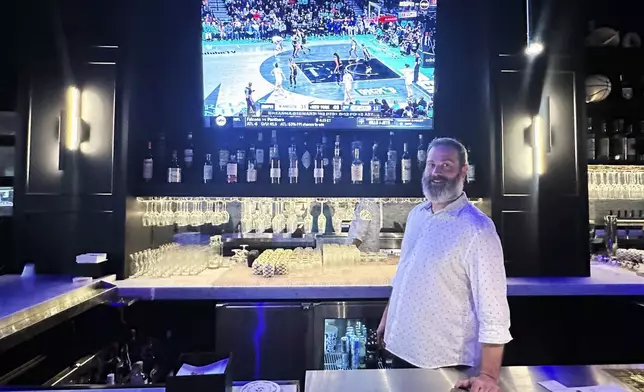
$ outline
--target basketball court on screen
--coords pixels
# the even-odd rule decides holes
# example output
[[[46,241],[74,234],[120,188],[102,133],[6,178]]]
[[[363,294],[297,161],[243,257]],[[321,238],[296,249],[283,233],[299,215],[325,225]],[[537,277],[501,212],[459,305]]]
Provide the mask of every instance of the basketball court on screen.
[[[369,63],[371,70],[367,72],[364,59],[360,58],[362,51],[358,48],[358,58],[348,56],[351,45],[350,37],[328,37],[324,39],[310,39],[307,45],[311,52],[301,53],[294,59],[300,70],[297,77],[297,87],[289,87],[289,60],[292,56],[292,46],[285,41],[283,50],[276,54],[274,43],[267,42],[204,42],[203,69],[205,114],[210,115],[235,116],[246,111],[244,88],[252,82],[253,97],[257,103],[280,103],[299,104],[322,103],[343,103],[345,89],[332,72],[334,67],[333,53],[338,54],[353,76],[351,95],[352,102],[368,103],[376,99],[386,99],[390,105],[398,104],[404,107],[407,101],[407,94],[404,77],[405,63],[413,68],[415,56],[401,54],[399,49],[380,43],[372,36],[365,35],[355,38],[360,45],[364,44],[373,57]],[[421,68],[418,81],[412,87],[413,99],[419,100],[422,96],[427,103],[433,101],[434,83],[434,68]],[[284,75],[283,85],[285,92],[275,92],[275,63]]]

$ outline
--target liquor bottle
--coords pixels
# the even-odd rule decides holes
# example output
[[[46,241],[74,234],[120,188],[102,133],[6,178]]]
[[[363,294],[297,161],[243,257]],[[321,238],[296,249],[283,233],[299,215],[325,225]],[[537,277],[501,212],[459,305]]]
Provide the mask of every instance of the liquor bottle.
[[[224,144],[220,149],[218,154],[218,158],[219,168],[221,172],[224,172],[230,159],[230,152],[226,147]]]
[[[258,136],[257,143],[255,151],[255,160],[257,169],[262,169],[264,164],[264,158],[265,152],[263,140],[263,134],[262,132],[258,132]]]
[[[467,151],[468,161],[468,170],[466,174],[466,179],[467,183],[474,183],[476,180],[476,169],[475,165],[472,160],[471,155],[471,151],[468,147]]]
[[[238,147],[236,151],[236,158],[239,170],[243,171],[246,160],[246,153],[244,140],[244,136],[240,134],[238,144],[239,142]]]
[[[597,158],[596,153],[596,142],[595,135],[593,131],[593,119],[589,117],[587,120],[587,148],[588,160],[594,160]]]
[[[410,183],[412,178],[412,164],[410,155],[408,151],[408,143],[403,143],[403,153],[401,159],[401,179],[403,184]]]
[[[624,119],[617,119],[612,122],[611,148],[611,154],[610,158],[616,160],[626,160],[626,155],[625,157],[626,152],[624,148],[626,143],[626,138],[624,132]]]
[[[397,162],[398,160],[397,156],[397,152],[394,147],[394,140],[393,142],[394,136],[394,132],[392,131],[390,131],[389,138],[388,154],[390,150],[393,154],[393,158],[394,162]]]
[[[360,150],[356,144],[353,150],[353,160],[351,166],[351,184],[362,184],[363,180],[363,163],[360,159]]]
[[[272,132],[272,137],[271,146],[269,150],[270,160],[270,180],[271,184],[279,184],[281,179],[281,167],[279,155],[279,151],[275,129]]]
[[[193,138],[192,132],[188,133],[186,148],[185,146],[184,153],[184,167],[189,170],[192,166],[193,162],[194,151]]]
[[[629,100],[633,98],[633,89],[632,85],[628,82],[623,74],[619,75],[621,90],[622,97],[627,100]]]
[[[322,184],[324,177],[324,163],[323,148],[321,143],[318,143],[316,147],[316,154],[314,160],[314,184]]]
[[[422,173],[424,170],[426,162],[426,148],[424,145],[423,134],[418,134],[419,142],[417,149],[417,163],[419,171]]]
[[[372,147],[372,156],[370,164],[370,182],[373,184],[379,184],[381,180],[380,174],[381,168],[381,163],[377,155],[377,149],[378,145],[375,141]]]
[[[146,155],[143,161],[143,178],[145,182],[149,182],[152,180],[153,176],[153,162],[154,160],[152,150],[152,143],[148,141],[148,150]]]
[[[340,155],[340,136],[336,135],[334,146],[333,167],[333,183],[336,184],[341,182],[342,176],[342,159]]]
[[[637,162],[640,163],[644,163],[644,121],[640,121],[639,126],[639,132],[637,136],[637,143],[636,147],[637,157]]]
[[[299,164],[299,158],[297,154],[296,147],[295,139],[293,136],[291,139],[291,145],[289,148],[289,167],[288,171],[289,181],[290,184],[298,184],[299,172],[298,168]]]
[[[178,155],[176,150],[172,150],[172,158],[170,164],[168,168],[167,181],[169,183],[181,183],[182,180],[181,175],[182,170],[179,164],[178,159]]]
[[[230,158],[229,162],[228,162],[226,171],[227,177],[227,183],[231,184],[232,183],[237,183],[238,181],[238,168],[237,159],[236,155],[231,155]]]
[[[302,167],[303,167],[306,172],[310,167],[311,165],[311,155],[308,149],[308,132],[304,132],[304,144],[303,149],[304,151],[301,158]]]
[[[256,150],[254,146],[251,146],[249,152],[247,156],[246,175],[246,183],[253,183],[257,182],[256,154]]]
[[[636,140],[636,136],[633,129],[633,124],[628,124],[626,131],[626,143],[625,147],[626,155],[626,159],[630,162],[635,162],[637,158]]]
[[[607,123],[603,120],[600,126],[600,134],[599,132],[598,140],[597,159],[602,160],[608,160],[610,156],[610,140],[607,129]]]
[[[397,154],[393,146],[393,144],[390,140],[390,144],[387,153],[387,159],[385,163],[385,184],[395,184],[396,180],[396,160]]]
[[[328,140],[326,136],[322,136],[322,153],[324,157],[324,167],[326,168],[329,164],[329,160],[326,153],[327,152],[327,148]]]
[[[212,182],[213,176],[213,166],[211,156],[211,154],[206,154],[205,160],[203,168],[203,181],[204,183],[208,183]]]
[[[154,147],[154,159],[159,163],[155,168],[155,177],[162,178],[166,175],[164,166],[167,161],[167,146],[165,134],[162,132],[158,134],[158,138]]]

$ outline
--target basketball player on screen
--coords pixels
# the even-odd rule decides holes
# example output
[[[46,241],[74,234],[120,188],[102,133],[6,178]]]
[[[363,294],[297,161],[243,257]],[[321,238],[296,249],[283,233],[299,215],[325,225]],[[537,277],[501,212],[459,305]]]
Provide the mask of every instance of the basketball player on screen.
[[[343,79],[344,87],[344,99],[343,103],[348,105],[351,101],[351,95],[353,82],[353,78],[351,74],[347,68],[345,68]]]
[[[249,82],[247,87],[245,89],[245,95],[247,106],[247,114],[248,116],[252,116],[256,114],[255,102],[252,96],[252,94],[255,90],[252,89],[252,82]]]
[[[276,55],[282,51],[283,49],[282,42],[283,44],[283,38],[280,36],[274,36],[273,35],[272,40],[275,46],[275,49]]]
[[[407,98],[410,99],[412,98],[412,86],[414,78],[413,68],[412,70],[409,65],[410,64],[405,64],[405,67],[402,72],[404,77],[406,90],[407,94]]]
[[[277,63],[276,62],[274,68],[271,72],[271,73],[275,78],[274,93],[285,94],[285,91],[282,85],[283,83],[284,75],[282,71]]]
[[[338,54],[337,53],[333,53],[335,67],[334,68],[333,73],[337,82],[338,86],[340,85],[341,73],[342,63]]]
[[[292,57],[296,58],[298,53],[299,53],[301,47],[300,42],[300,38],[298,33],[296,32],[295,31],[292,37],[292,44],[293,46]]]
[[[289,64],[290,76],[289,80],[291,89],[292,88],[296,88],[297,86],[297,79],[298,67],[296,63],[294,62],[293,58],[289,58]]]
[[[305,46],[306,44],[306,35],[303,29],[299,29],[298,32],[299,36],[300,48],[302,51],[305,55],[308,50],[308,54],[310,54],[311,50],[311,49]]]
[[[357,42],[353,36],[351,36],[351,47],[349,51],[349,59],[350,59],[354,56],[357,60],[358,56],[357,51]]]

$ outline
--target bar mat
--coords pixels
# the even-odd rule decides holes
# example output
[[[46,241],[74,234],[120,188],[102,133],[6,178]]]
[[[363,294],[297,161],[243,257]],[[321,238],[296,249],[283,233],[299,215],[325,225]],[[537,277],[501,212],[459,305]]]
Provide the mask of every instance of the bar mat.
[[[625,385],[629,387],[630,390],[640,392],[644,392],[644,369],[601,369],[610,375],[618,380]]]

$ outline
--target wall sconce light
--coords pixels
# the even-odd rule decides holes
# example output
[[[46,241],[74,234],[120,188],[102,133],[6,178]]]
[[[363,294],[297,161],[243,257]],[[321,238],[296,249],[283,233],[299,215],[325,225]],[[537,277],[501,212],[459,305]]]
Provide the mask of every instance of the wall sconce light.
[[[527,57],[533,58],[539,56],[545,49],[544,43],[537,39],[532,35],[534,35],[531,18],[532,18],[531,5],[532,7],[531,0],[526,0],[526,32],[527,36],[526,43],[526,47],[524,52]]]
[[[81,109],[80,91],[77,87],[73,85],[67,88],[65,99],[65,110],[67,114],[65,124],[66,131],[65,146],[68,150],[73,151],[78,150],[80,142],[80,131],[81,121],[80,117]]]
[[[60,112],[58,124],[59,146],[59,157],[58,170],[65,170],[65,163],[69,152],[73,152],[79,149],[81,134],[81,94],[79,88],[74,85],[70,85],[65,92],[64,102],[64,109]]]
[[[525,49],[525,54],[530,57],[535,57],[539,55],[543,52],[545,48],[543,44],[542,43],[537,41],[538,42],[534,42],[528,43],[528,44]]]

